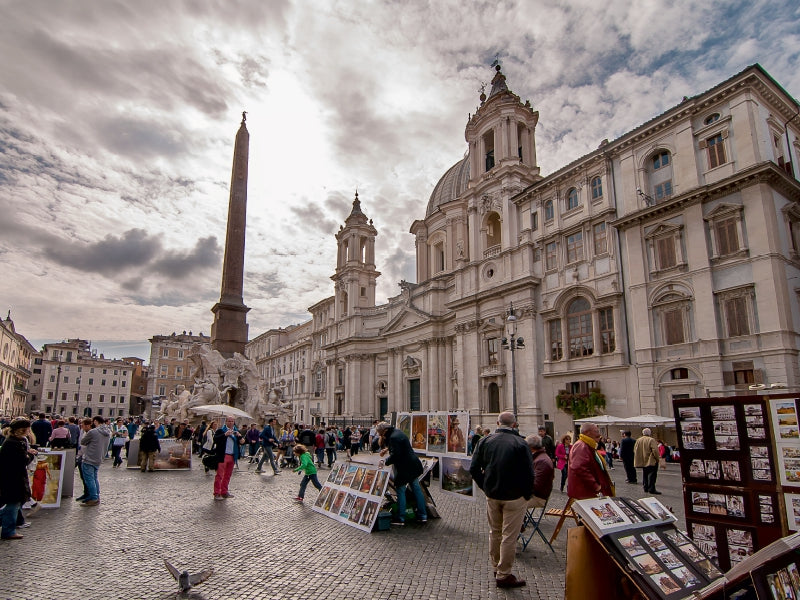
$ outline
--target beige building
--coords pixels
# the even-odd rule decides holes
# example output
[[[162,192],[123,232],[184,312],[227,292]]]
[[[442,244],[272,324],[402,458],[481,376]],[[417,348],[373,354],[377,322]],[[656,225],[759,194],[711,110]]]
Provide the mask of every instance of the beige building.
[[[71,339],[60,343],[45,344],[42,350],[41,365],[35,365],[36,369],[41,369],[41,379],[36,379],[36,401],[32,403],[31,411],[50,414],[112,417],[131,415],[129,404],[131,395],[134,366],[125,360],[106,359],[91,348],[90,342],[79,339]]]
[[[203,334],[193,335],[191,331],[187,334],[184,330],[182,334],[173,333],[169,335],[155,335],[148,341],[152,344],[147,378],[146,401],[152,401],[154,405],[159,406],[161,400],[169,396],[170,392],[174,392],[178,385],[184,385],[190,392],[194,383],[192,376],[194,369],[192,362],[189,358],[192,349],[195,345],[210,346],[210,337]]]
[[[795,159],[800,151],[800,106],[757,64],[709,90],[689,99],[550,175],[542,176],[537,165],[535,134],[539,113],[508,89],[499,67],[489,94],[465,127],[468,155],[447,171],[433,190],[424,217],[410,225],[416,240],[417,283],[400,282],[401,294],[376,307],[374,247],[378,233],[355,198],[352,211],[339,232],[333,295],[309,308],[313,318],[289,335],[288,329],[268,332],[248,345],[248,354],[260,364],[292,356],[289,347],[303,348],[305,385],[297,396],[296,413],[373,418],[394,410],[467,410],[475,422],[493,424],[499,411],[516,406],[524,429],[550,421],[557,432],[571,430],[573,416],[564,410],[569,400],[595,390],[605,397],[605,412],[621,417],[652,412],[671,416],[671,399],[746,392],[753,385],[800,387],[798,363],[800,311],[800,190]]]
[[[0,415],[15,416],[26,414],[26,409],[31,393],[29,389],[29,381],[32,375],[32,361],[37,354],[36,350],[23,335],[17,333],[9,311],[6,320],[0,319]]]

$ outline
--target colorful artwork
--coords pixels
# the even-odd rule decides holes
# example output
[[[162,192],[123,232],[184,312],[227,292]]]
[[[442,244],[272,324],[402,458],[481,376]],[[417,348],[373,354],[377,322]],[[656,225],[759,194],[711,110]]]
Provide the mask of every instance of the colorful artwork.
[[[427,454],[444,454],[447,449],[447,441],[448,415],[444,413],[436,413],[428,415],[427,426]]]
[[[159,439],[161,450],[156,456],[154,463],[154,470],[186,470],[191,469],[192,451],[192,440],[177,440],[173,438]],[[134,439],[130,441],[127,459],[127,468],[139,468],[138,460],[139,456],[139,439]]]
[[[428,414],[412,414],[412,429],[410,438],[413,450],[420,452],[425,452],[427,449],[427,426]]]
[[[800,532],[800,494],[784,494],[784,499],[787,523],[789,531]]]
[[[443,492],[454,494],[474,500],[475,498],[473,481],[469,469],[471,461],[469,458],[453,457],[449,457],[445,456],[440,458],[440,470],[441,488]]]
[[[448,418],[447,453],[454,453],[465,454],[467,449],[466,439],[469,425],[467,413],[449,413]]]
[[[635,536],[628,536],[619,539],[619,542],[625,552],[627,552],[630,556],[634,557],[642,554],[646,552],[646,551]]]
[[[312,507],[313,510],[349,526],[368,532],[372,530],[389,478],[389,470],[366,464],[344,464],[334,468]]]
[[[34,465],[30,465],[33,471],[29,473],[31,492],[32,498],[41,504],[42,508],[56,508],[60,506],[64,472],[65,451],[50,451],[46,453],[41,452],[36,456]]]
[[[406,435],[411,440],[411,415],[408,413],[400,413],[398,415],[396,428]]]

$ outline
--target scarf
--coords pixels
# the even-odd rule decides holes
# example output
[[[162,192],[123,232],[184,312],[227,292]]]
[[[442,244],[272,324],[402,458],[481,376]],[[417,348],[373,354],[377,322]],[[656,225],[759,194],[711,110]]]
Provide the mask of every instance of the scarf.
[[[593,449],[594,458],[598,463],[603,471],[606,471],[606,462],[604,458],[597,453],[597,441],[583,434],[579,434],[579,439],[585,443]]]

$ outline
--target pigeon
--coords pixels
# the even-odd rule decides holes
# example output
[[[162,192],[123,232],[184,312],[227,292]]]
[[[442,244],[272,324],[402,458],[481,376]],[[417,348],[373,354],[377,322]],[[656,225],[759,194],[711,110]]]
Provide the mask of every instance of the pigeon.
[[[214,571],[210,568],[195,574],[191,574],[186,570],[180,571],[165,559],[164,560],[165,565],[171,574],[178,583],[180,587],[181,592],[186,592],[196,585],[203,582],[213,575]]]

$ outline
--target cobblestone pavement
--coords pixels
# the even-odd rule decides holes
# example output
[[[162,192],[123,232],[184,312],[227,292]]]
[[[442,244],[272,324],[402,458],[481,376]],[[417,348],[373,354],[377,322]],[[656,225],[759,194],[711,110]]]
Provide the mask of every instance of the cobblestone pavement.
[[[369,534],[343,525],[292,501],[299,487],[300,476],[286,470],[280,475],[256,474],[244,464],[233,476],[230,488],[235,497],[219,503],[212,500],[212,474],[206,475],[197,459],[192,471],[143,473],[136,470],[113,469],[107,460],[100,469],[101,505],[91,508],[81,507],[70,498],[63,498],[61,508],[40,511],[29,519],[32,527],[21,530],[24,540],[0,542],[0,598],[17,600],[174,599],[177,586],[162,563],[164,558],[192,572],[213,566],[216,575],[182,597],[200,599],[434,599],[538,598],[552,600],[564,598],[566,527],[551,551],[535,538],[524,552],[518,552],[514,572],[529,582],[526,588],[499,591],[494,584],[486,553],[488,537],[483,495],[473,502],[440,493],[438,480],[432,480],[432,495],[443,518]],[[684,530],[679,467],[672,464],[658,475],[664,503],[674,508]],[[641,498],[641,487],[622,483],[624,471],[619,467],[612,472],[618,484],[618,495]],[[567,497],[558,491],[558,479],[549,506],[563,507]],[[546,517],[542,525],[547,536],[554,529],[555,519]],[[317,492],[309,485],[307,504],[313,503]],[[81,486],[76,476],[76,493]]]

